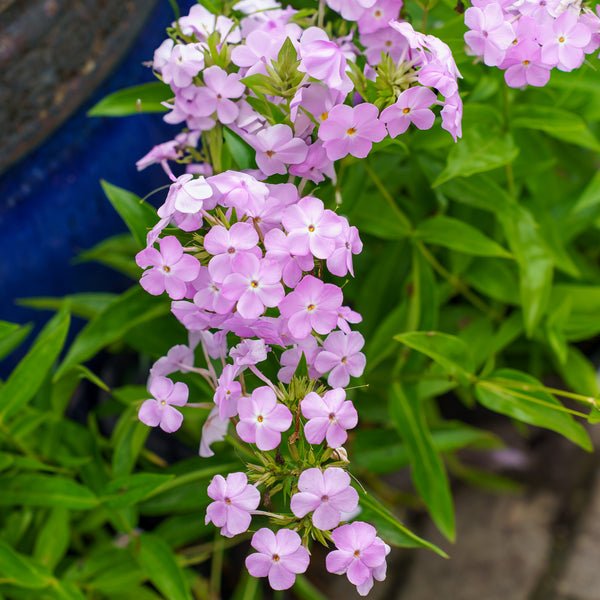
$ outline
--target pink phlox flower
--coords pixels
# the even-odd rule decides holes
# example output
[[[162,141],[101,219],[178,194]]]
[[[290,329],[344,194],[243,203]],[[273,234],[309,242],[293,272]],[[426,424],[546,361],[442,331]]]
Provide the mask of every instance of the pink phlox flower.
[[[145,400],[141,406],[138,413],[138,417],[142,423],[152,427],[160,426],[162,430],[168,433],[173,433],[179,429],[183,421],[183,416],[174,406],[183,406],[187,403],[189,392],[187,385],[181,382],[174,383],[169,378],[158,376],[151,379],[149,386],[149,391],[153,398]]]
[[[262,9],[253,13],[241,20],[242,35],[245,39],[251,33],[258,30],[278,36],[288,37],[295,41],[299,39],[302,33],[301,27],[294,23],[289,21],[298,11],[289,6],[282,10],[277,4],[277,8]]]
[[[453,95],[445,99],[444,106],[441,111],[442,123],[442,128],[448,131],[453,136],[455,143],[460,136],[462,136],[462,118],[463,104],[458,92]]]
[[[358,229],[354,226],[350,226],[346,218],[341,217],[342,223],[342,233],[336,240],[336,249],[327,259],[327,268],[333,274],[339,276],[345,276],[348,272],[354,277],[352,256],[358,254],[362,251],[363,245],[360,239]]]
[[[239,80],[239,75],[235,73],[228,74],[226,71],[215,65],[208,68],[203,71],[203,76],[205,87],[200,87],[196,93],[196,116],[210,116],[216,111],[219,121],[224,124],[229,124],[236,120],[239,114],[239,110],[235,102],[231,100],[241,97],[245,90],[245,86]]]
[[[211,522],[216,526],[221,528],[221,534],[228,538],[247,531],[251,521],[251,511],[256,510],[260,502],[260,493],[253,485],[249,484],[246,474],[241,472],[227,474],[226,480],[222,475],[216,474],[207,488],[207,495],[215,501],[208,505],[204,524]]]
[[[203,223],[203,217],[201,213],[184,213],[176,210],[171,217],[171,222],[183,231],[187,232],[196,231],[202,227]]]
[[[463,37],[475,55],[483,56],[484,63],[489,66],[498,66],[504,58],[505,51],[509,48],[515,37],[515,33],[511,24],[507,21],[501,7],[496,3],[489,3],[484,8],[470,7],[464,12],[465,24],[469,29]]]
[[[300,535],[289,529],[281,529],[275,534],[267,528],[262,528],[253,535],[251,546],[259,552],[248,555],[245,564],[250,574],[254,577],[267,577],[271,588],[275,590],[289,589],[295,582],[296,574],[304,573],[308,567],[310,560],[308,550],[302,545]]]
[[[192,281],[197,277],[200,270],[200,263],[196,258],[183,252],[183,248],[177,238],[172,235],[159,240],[160,252],[153,248],[147,248],[139,252],[136,256],[136,263],[142,268],[147,269],[142,275],[140,283],[145,290],[152,295],[160,295],[166,290],[170,298],[177,300],[184,298],[187,290],[186,282]]]
[[[403,4],[402,0],[377,0],[372,6],[364,11],[358,20],[358,29],[361,34],[371,33],[381,29],[386,28],[389,21],[398,18],[400,10]]]
[[[263,339],[253,340],[255,339],[245,339],[230,350],[229,355],[234,361],[234,365],[238,373],[242,372],[247,366],[255,365],[266,360],[268,353],[272,348],[266,345]]]
[[[362,376],[366,363],[365,355],[360,351],[364,345],[364,337],[358,332],[351,332],[347,334],[339,330],[329,334],[323,345],[323,349],[315,359],[315,367],[320,374],[329,372],[328,382],[331,387],[346,387],[350,380],[350,376],[355,377]]]
[[[216,442],[223,441],[228,429],[229,424],[230,422],[228,418],[223,420],[219,418],[219,407],[215,406],[210,413],[202,428],[201,440],[199,450],[199,455],[202,457],[209,457],[214,456],[214,453],[209,446]]]
[[[542,63],[541,58],[541,48],[537,43],[531,40],[525,39],[509,50],[505,60],[501,66],[506,69],[504,76],[506,82],[510,87],[517,88],[529,85],[538,87],[542,87],[547,84],[550,78],[550,73],[551,67]]]
[[[262,252],[257,246],[259,239],[258,235],[253,225],[247,222],[239,222],[234,224],[228,229],[221,226],[213,226],[204,238],[204,249],[213,256],[209,263],[211,275],[221,282],[231,273],[233,259],[240,255],[249,252],[258,256],[262,257]]]
[[[324,208],[324,204],[320,199],[310,196],[304,196],[298,203],[287,208],[284,212],[282,218],[283,225],[288,232],[287,245],[292,254],[302,256],[312,253],[317,258],[326,259],[333,254],[336,248],[335,240],[342,232],[342,226],[343,220],[333,211]]]
[[[234,171],[227,171],[208,178],[209,183],[215,188],[219,204],[229,208],[235,208],[238,213],[238,217],[246,211],[249,205],[258,202],[263,202],[269,194],[269,190],[266,185],[247,174]]]
[[[237,433],[244,442],[256,444],[261,451],[274,450],[281,442],[281,433],[289,429],[293,420],[292,414],[286,406],[278,402],[275,394],[270,387],[264,386],[254,389],[250,398],[238,404],[239,421],[236,426]]]
[[[193,297],[193,301],[199,308],[212,311],[223,315],[232,311],[236,301],[227,298],[223,295],[222,284],[211,272],[207,267],[201,267],[200,273],[194,282],[194,287],[196,291]]]
[[[170,124],[178,124],[186,121],[187,126],[192,130],[204,131],[212,129],[215,124],[214,118],[196,114],[202,110],[200,87],[192,85],[182,89],[177,89],[174,98],[173,103],[163,102],[161,104],[171,111],[164,115],[163,120]]]
[[[299,341],[294,347],[286,350],[281,354],[280,361],[281,367],[278,373],[278,379],[284,383],[289,384],[292,378],[296,372],[302,356],[304,353],[308,368],[308,373],[311,379],[316,379],[319,374],[314,368],[313,363],[320,350],[317,341],[312,335]]]
[[[221,359],[225,357],[227,352],[227,340],[224,332],[220,331],[213,333],[209,331],[201,331],[196,334],[203,347],[204,351],[207,353],[209,357],[215,360]]]
[[[310,27],[304,31],[300,40],[299,54],[301,59],[297,70],[305,73],[333,89],[346,94],[350,92],[353,86],[352,82],[346,73],[347,63],[346,58],[342,50],[334,41],[330,41],[325,31],[317,27]]]
[[[344,19],[350,21],[358,21],[364,13],[366,9],[370,8],[375,4],[376,0],[326,0],[327,5],[333,10],[341,14]]]
[[[588,8],[583,8],[579,18],[579,22],[585,25],[590,31],[591,35],[590,42],[583,48],[584,54],[590,54],[597,50],[600,46],[600,17]],[[600,11],[600,4],[597,4],[596,11]]]
[[[185,88],[191,85],[193,79],[204,67],[204,54],[199,44],[195,43],[189,44],[175,44],[169,57],[161,66],[161,72],[163,81],[168,84],[172,84],[178,88]]]
[[[337,321],[337,316],[343,300],[342,290],[336,285],[325,283],[311,275],[306,275],[296,287],[294,291],[290,293],[280,302],[279,307],[282,316],[289,319],[288,326],[292,335],[299,340],[309,337],[313,329],[321,335],[326,335],[336,327]]]
[[[235,257],[232,263],[232,273],[227,276],[223,283],[223,293],[226,298],[237,302],[236,310],[244,319],[254,319],[264,313],[266,307],[275,307],[281,302],[285,294],[281,281],[281,267],[275,262],[267,259],[259,260],[255,255],[244,253]]]
[[[298,480],[298,492],[293,495],[290,502],[290,508],[295,516],[301,518],[313,511],[312,522],[315,527],[324,531],[334,529],[340,522],[343,512],[351,512],[357,507],[359,498],[357,492],[350,484],[350,475],[344,470],[338,467],[329,467],[322,471],[318,468],[310,468],[303,471]]]
[[[389,26],[375,31],[371,33],[365,33],[360,35],[360,41],[365,47],[365,56],[370,65],[375,66],[381,62],[382,53],[387,54],[397,63],[403,62],[409,58],[409,45],[405,37],[397,31]]]
[[[282,35],[274,35],[268,32],[257,30],[249,33],[243,44],[232,49],[231,59],[233,63],[242,68],[242,72],[244,76],[258,73],[267,74],[265,64],[269,64],[273,61],[277,61],[278,54],[286,38]]]
[[[544,25],[539,28],[538,40],[542,46],[541,58],[544,63],[555,66],[562,71],[570,71],[582,65],[585,56],[582,49],[591,41],[591,32],[584,24],[579,22],[577,15],[569,11],[565,11],[551,24]]]
[[[266,343],[271,345],[282,346],[284,347],[295,341],[289,331],[287,325],[287,320],[281,317],[278,318],[262,316],[253,323],[252,327],[253,333],[260,338]]]
[[[169,160],[176,160],[180,156],[179,145],[175,139],[161,144],[156,145],[145,155],[136,162],[136,167],[138,171],[140,171],[153,164],[160,163],[165,171],[167,172],[167,175],[172,174],[167,162]]]
[[[346,399],[346,392],[340,388],[327,391],[322,397],[315,392],[309,393],[300,403],[302,415],[309,420],[304,427],[305,439],[311,444],[321,444],[326,438],[327,444],[330,448],[336,448],[344,444],[348,438],[347,430],[354,428],[358,422],[358,414],[352,402]]]
[[[241,386],[240,382],[235,379],[239,372],[236,366],[227,364],[224,368],[221,375],[218,380],[218,384],[214,394],[213,400],[219,408],[219,418],[223,420],[237,415],[237,404],[242,392]]]
[[[183,301],[176,301],[171,303],[171,312],[182,324],[188,331],[201,331],[210,328],[219,328],[229,315],[217,315],[200,308],[191,302]]]
[[[194,365],[194,349],[182,344],[173,346],[168,352],[167,355],[160,358],[154,363],[149,372],[150,379],[159,376],[165,376],[177,372],[187,373]]]
[[[327,119],[320,125],[318,136],[323,142],[328,157],[332,160],[338,160],[349,154],[358,158],[365,158],[371,150],[373,142],[380,142],[386,137],[387,133],[385,126],[378,118],[379,112],[375,105],[368,103],[363,103],[353,108],[347,105],[338,105],[332,108]]]
[[[386,108],[381,115],[381,120],[385,123],[391,138],[393,138],[405,132],[411,123],[421,130],[432,128],[435,118],[434,112],[430,110],[430,106],[436,102],[437,96],[433,91],[428,88],[417,86],[403,91],[399,96],[396,103]]]
[[[456,77],[448,68],[448,66],[437,60],[432,60],[418,70],[418,81],[422,86],[436,88],[441,94],[447,98],[456,94],[458,90],[458,85]]]
[[[248,15],[262,11],[274,9],[278,9],[281,5],[275,0],[241,0],[233,5],[233,9]]]
[[[176,211],[188,214],[194,214],[203,210],[211,210],[216,206],[216,202],[212,188],[203,176],[195,178],[192,174],[184,174],[177,178],[177,180],[170,186],[166,201],[157,211],[158,216],[162,218],[169,217]]]
[[[239,27],[236,26],[234,21],[222,15],[215,15],[201,5],[198,4],[193,6],[187,16],[180,17],[178,23],[181,30],[184,35],[189,36],[195,34],[205,42],[214,31],[220,32],[221,37],[221,42],[227,41],[229,43],[239,43],[241,39],[241,33]]]
[[[296,165],[291,165],[289,169],[289,174],[305,178],[317,183],[324,181],[326,175],[335,183],[336,181],[336,175],[333,161],[328,157],[321,141],[318,140],[309,146],[307,156],[304,162]]]
[[[364,597],[370,590],[373,584],[373,578],[382,581],[386,574],[386,557],[391,548],[377,536],[375,528],[369,524],[358,521],[336,528],[332,533],[332,537],[337,549],[328,553],[326,560],[326,568],[331,573],[342,575],[346,573],[350,582],[357,586],[357,592]]]
[[[249,142],[256,151],[256,162],[261,171],[268,176],[275,174],[287,174],[287,165],[300,163],[305,160],[308,150],[306,143],[301,139],[295,137],[291,128],[283,124],[276,124],[260,131]]]
[[[158,48],[154,51],[153,60],[153,69],[161,73],[163,67],[169,60],[171,56],[174,44],[174,41],[170,38],[163,41]]]
[[[294,122],[294,128],[297,136],[310,134],[315,125],[307,115],[312,115],[319,125],[327,118],[329,110],[334,106],[343,100],[343,95],[331,88],[319,82],[311,82],[306,86],[299,88],[290,104],[290,117]]]
[[[351,330],[349,323],[353,323],[354,324],[362,322],[362,316],[358,313],[352,310],[346,306],[342,306],[338,312],[338,319],[337,324],[338,328],[344,332],[344,333],[349,334]]]
[[[239,114],[235,123],[229,126],[231,129],[243,137],[247,134],[254,134],[261,130],[266,124],[266,120],[263,116],[256,112],[248,102],[243,98],[238,101]]]
[[[265,257],[278,263],[282,270],[283,281],[286,286],[293,288],[298,284],[301,279],[304,272],[308,272],[312,270],[314,266],[314,261],[311,254],[296,256],[291,253],[286,234],[280,229],[274,228],[267,232],[264,239],[264,244],[267,251]]]

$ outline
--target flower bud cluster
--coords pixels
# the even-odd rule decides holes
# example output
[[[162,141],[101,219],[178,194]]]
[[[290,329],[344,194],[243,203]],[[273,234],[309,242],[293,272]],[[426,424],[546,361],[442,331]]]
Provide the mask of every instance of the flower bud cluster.
[[[378,537],[373,526],[353,519],[359,512],[359,494],[351,484],[345,444],[359,417],[345,388],[365,371],[364,338],[350,327],[362,318],[344,303],[341,285],[329,281],[353,274],[353,257],[363,250],[358,230],[321,200],[313,184],[335,177],[335,161],[349,155],[364,159],[378,141],[404,133],[411,123],[423,130],[434,125],[433,105],[441,105],[442,127],[459,136],[461,104],[455,81],[459,75],[448,47],[436,38],[416,33],[408,23],[397,22],[400,0],[354,0],[327,4],[358,23],[359,37],[331,38],[317,23],[323,12],[317,9],[306,17],[271,0],[241,0],[225,15],[214,15],[199,4],[172,26],[170,36],[154,53],[153,69],[174,92],[165,121],[186,126],[173,140],[155,147],[137,165],[161,164],[172,182],[146,246],[135,259],[143,270],[140,283],[149,294],[170,296],[172,312],[188,331],[189,344],[175,346],[151,367],[148,385],[151,397],[139,407],[140,421],[170,433],[182,426],[181,406],[208,406],[204,403],[190,404],[187,384],[169,379],[176,372],[202,376],[214,391],[209,414],[203,427],[199,455],[213,456],[212,444],[226,438],[245,447],[246,471],[215,476],[207,490],[211,501],[206,516],[228,538],[248,531],[254,515],[267,518],[276,531],[263,527],[254,532],[247,568],[254,577],[267,577],[273,589],[288,589],[309,564],[309,539],[336,546],[327,557],[327,570],[346,575],[363,596],[385,573],[389,546]],[[239,160],[224,143],[224,135],[249,151],[258,169],[240,169]],[[186,164],[186,172],[176,177],[168,161]],[[203,366],[196,365],[196,349],[203,351]]]
[[[595,52],[600,46],[600,17],[577,0],[519,0],[515,2],[496,0],[473,0],[473,6],[465,10],[465,23],[469,29],[465,34],[465,41],[473,54],[482,58],[487,66],[496,66],[505,71],[505,81],[511,87],[522,87],[528,85],[542,87],[548,83],[552,69],[556,68],[562,71],[571,71],[581,66],[587,54]]]

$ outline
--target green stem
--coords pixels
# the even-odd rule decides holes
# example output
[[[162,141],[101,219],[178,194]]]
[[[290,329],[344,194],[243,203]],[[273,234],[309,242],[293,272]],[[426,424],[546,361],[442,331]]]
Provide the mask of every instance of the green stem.
[[[447,280],[450,285],[467,300],[487,316],[496,322],[501,317],[494,311],[465,285],[464,282],[449,271],[441,264],[422,242],[416,242],[418,248],[424,257],[438,274],[442,277]]]
[[[362,164],[375,185],[377,187],[384,198],[396,214],[402,225],[407,231],[408,235],[412,230],[412,224],[409,219],[400,209],[389,192],[382,183],[381,181],[371,167],[365,160],[360,164]]]

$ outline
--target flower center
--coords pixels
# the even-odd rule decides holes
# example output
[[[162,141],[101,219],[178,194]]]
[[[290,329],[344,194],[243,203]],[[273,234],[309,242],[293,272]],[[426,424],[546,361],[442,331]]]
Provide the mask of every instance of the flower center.
[[[278,562],[280,559],[279,555],[275,554],[273,554],[272,558],[274,562]]]
[[[335,421],[335,413],[331,412],[333,413],[330,413],[328,418],[329,418],[330,421]]]
[[[530,63],[530,61],[528,60],[524,60],[523,63],[523,65],[528,66]]]
[[[347,358],[348,357],[344,356],[341,358],[341,362],[345,364],[346,362],[347,364]]]
[[[165,400],[161,400],[160,405],[161,403],[161,407],[162,406],[166,405],[166,401]]]
[[[358,558],[360,555],[360,550],[355,550],[354,554],[353,552],[354,557]]]
[[[565,40],[566,39],[562,36],[558,38],[558,41],[561,43],[563,43]]]
[[[273,155],[274,157],[275,152],[271,150],[267,150],[269,151],[266,151],[266,154],[270,159]]]
[[[231,505],[231,499],[227,497],[224,498],[225,503],[229,505],[230,503]]]
[[[223,99],[222,98],[222,96],[219,92],[219,94],[217,94],[216,98],[219,100]]]
[[[217,292],[219,291],[219,288],[215,285],[213,283],[212,288],[213,290]]]
[[[376,18],[380,18],[382,15],[382,14],[381,10],[376,10],[374,14],[375,19]]]
[[[404,113],[402,114],[408,114],[410,112],[410,108],[409,107],[405,107],[402,112]]]
[[[258,286],[258,282],[255,280],[251,281],[251,284],[250,284],[252,288],[257,288]]]
[[[322,503],[323,502],[327,502],[328,501],[328,497],[327,495],[323,495],[321,498]]]
[[[235,253],[235,249],[232,245],[232,247],[229,247],[227,251],[230,255],[231,254]]]
[[[387,47],[391,47],[392,46],[392,42],[391,40],[387,40],[385,43],[386,48]]]
[[[172,270],[171,269],[170,267],[165,265],[163,268],[164,272],[168,273]]]
[[[308,231],[312,233],[315,229],[314,225],[310,225],[309,224]]]
[[[261,423],[264,421],[264,417],[262,415],[258,415],[257,420],[260,424]]]
[[[326,120],[328,117],[328,112],[323,112],[320,117],[322,121]]]
[[[356,129],[354,127],[350,127],[347,131],[348,136],[349,135],[352,135],[356,133]]]
[[[307,310],[310,311],[311,311],[315,309],[315,305],[314,304],[310,304],[307,306]]]

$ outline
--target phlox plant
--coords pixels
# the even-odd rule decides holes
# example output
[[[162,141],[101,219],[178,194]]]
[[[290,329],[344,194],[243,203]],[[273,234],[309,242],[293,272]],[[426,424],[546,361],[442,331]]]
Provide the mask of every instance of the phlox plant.
[[[600,221],[598,48],[600,39],[597,8],[586,3],[477,0],[470,6],[447,1],[343,0],[277,2],[273,0],[202,0],[186,14],[177,13],[148,66],[157,81],[109,96],[90,112],[96,116],[125,116],[140,111],[160,113],[174,134],[137,159],[137,169],[163,169],[166,185],[147,201],[105,182],[104,191],[131,231],[87,251],[82,259],[102,262],[132,277],[135,285],[123,295],[32,300],[37,307],[62,308],[39,340],[54,352],[33,348],[27,369],[45,356],[38,388],[14,395],[24,379],[19,368],[0,390],[0,435],[8,450],[59,468],[56,479],[38,474],[34,483],[69,501],[68,510],[91,510],[91,524],[52,509],[51,518],[73,527],[60,558],[44,565],[36,585],[111,598],[113,574],[130,597],[207,598],[294,594],[311,600],[333,596],[331,581],[315,580],[311,568],[342,576],[362,596],[384,583],[396,545],[448,553],[407,528],[413,510],[425,510],[449,543],[456,538],[451,483],[461,480],[502,490],[511,484],[503,475],[473,469],[460,451],[468,446],[497,451],[505,442],[481,427],[492,411],[516,421],[525,444],[539,436],[560,434],[587,450],[593,449],[583,421],[598,422],[599,386],[589,354],[600,327],[600,283],[598,229]],[[30,402],[32,416],[64,405],[60,391],[84,377],[106,387],[83,363],[105,347],[114,353],[133,348],[139,386],[123,371],[101,412],[119,418],[109,440],[68,426],[55,432],[49,419],[33,420],[44,434],[23,451],[19,410]],[[68,310],[89,320],[55,370]],[[34,570],[47,546],[19,537],[14,559]],[[243,542],[244,573],[222,582],[225,549]],[[8,474],[6,503],[23,501],[28,476]],[[413,488],[401,496],[382,476],[409,467]],[[0,533],[0,573],[5,539],[17,536],[8,524]],[[78,463],[64,448],[70,444],[90,460]],[[28,589],[24,577],[7,583]]]

